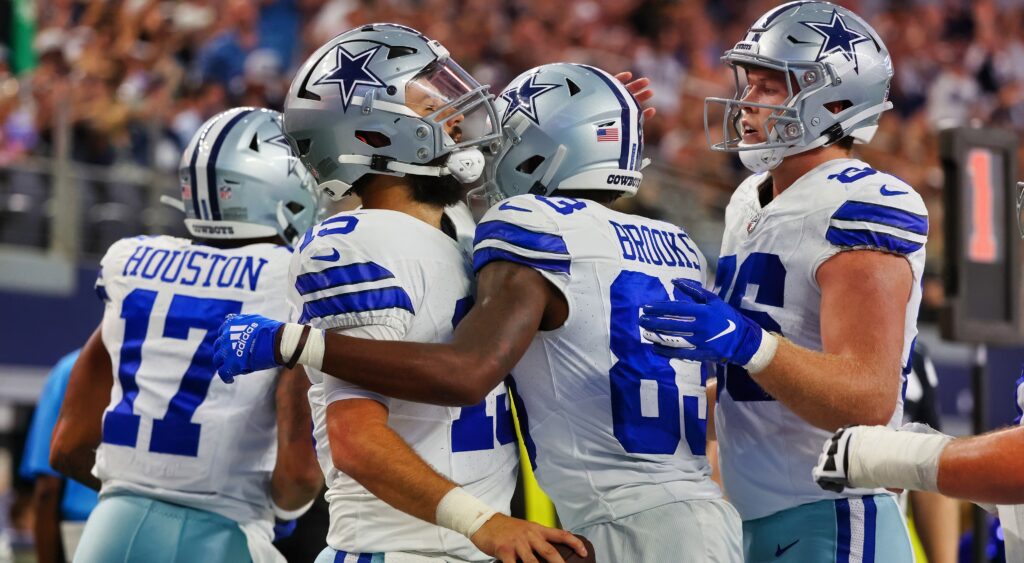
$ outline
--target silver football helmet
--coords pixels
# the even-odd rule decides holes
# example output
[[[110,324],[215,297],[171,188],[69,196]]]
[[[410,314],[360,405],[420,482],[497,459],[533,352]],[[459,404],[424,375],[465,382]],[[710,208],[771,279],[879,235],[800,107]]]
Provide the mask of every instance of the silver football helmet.
[[[279,236],[289,245],[311,227],[317,214],[314,179],[297,159],[282,129],[280,112],[250,107],[239,107],[222,112],[209,119],[192,138],[180,161],[179,174],[186,227],[192,236],[211,239],[249,239]]]
[[[292,84],[285,102],[285,131],[294,142],[300,159],[311,170],[321,190],[333,199],[341,199],[364,174],[441,176],[451,174],[463,184],[477,180],[485,169],[481,146],[496,152],[501,137],[488,87],[479,84],[451,58],[444,46],[410,28],[394,24],[371,24],[343,33],[320,48],[305,61]]]
[[[486,184],[488,203],[492,205],[497,201],[520,194],[548,195],[557,190],[609,190],[631,196],[635,194],[642,180],[643,138],[643,111],[638,102],[617,79],[603,70],[579,64],[555,63],[536,67],[516,77],[495,102],[505,137],[501,149],[490,162],[492,180]]]
[[[714,151],[738,152],[745,166],[755,172],[773,169],[787,156],[829,145],[849,136],[859,143],[869,142],[877,129],[880,114],[893,106],[888,98],[893,69],[888,50],[872,27],[848,9],[828,2],[796,1],[776,7],[758,19],[742,40],[724,54],[723,61],[732,68],[737,85],[735,97],[731,99],[708,97],[705,103],[705,129],[709,144]],[[743,68],[760,67],[783,72],[787,76],[788,96],[783,104],[775,105],[741,102],[746,90]],[[764,134],[767,141],[762,143],[742,143],[741,108],[750,106],[767,109],[775,114],[775,119],[766,122]],[[724,141],[712,143],[708,109],[715,104],[725,105],[722,127]],[[843,109],[836,114],[825,105],[839,102]]]

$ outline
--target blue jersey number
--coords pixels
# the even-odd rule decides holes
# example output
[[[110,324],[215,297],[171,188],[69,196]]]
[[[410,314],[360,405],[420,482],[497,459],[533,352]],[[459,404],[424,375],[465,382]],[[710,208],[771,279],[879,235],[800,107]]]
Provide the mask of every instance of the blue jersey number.
[[[172,299],[164,326],[162,337],[187,340],[191,329],[205,330],[205,334],[181,380],[178,390],[171,399],[164,418],[154,420],[149,449],[152,452],[195,457],[198,453],[201,425],[191,422],[194,413],[206,398],[214,372],[212,363],[213,347],[217,329],[225,315],[240,313],[243,302],[217,299],[205,299],[176,294]],[[141,350],[147,335],[150,318],[157,295],[157,291],[137,289],[129,294],[122,304],[121,318],[125,320],[124,342],[121,349],[118,376],[123,393],[120,402],[104,416],[103,442],[135,448],[138,436],[140,417],[134,413],[134,404],[139,392],[136,376],[142,360]]]
[[[715,284],[720,297],[769,332],[782,333],[781,327],[767,312],[744,309],[742,303],[750,284],[758,287],[755,303],[766,306],[782,308],[784,304],[784,296],[786,269],[777,255],[765,253],[753,253],[744,260],[737,274],[737,259],[735,255],[724,256],[719,259]],[[736,365],[729,364],[718,366],[718,374],[724,381],[724,388],[736,402],[756,401],[774,401],[773,397],[764,391],[750,376],[747,371]],[[722,385],[720,378],[720,390]]]
[[[546,204],[561,215],[569,215],[586,207],[586,203],[573,198],[561,197],[552,198],[539,195],[535,195],[536,199]]]
[[[649,454],[674,454],[683,435],[692,454],[705,456],[707,405],[702,406],[698,396],[682,396],[684,429],[680,423],[680,395],[676,380],[676,373],[669,360],[654,353],[653,346],[641,339],[639,327],[639,311],[642,304],[669,299],[669,293],[658,278],[638,272],[623,271],[611,285],[610,349],[618,360],[609,371],[614,434],[627,452]],[[701,385],[706,384],[707,370],[701,367]]]
[[[300,253],[312,242],[314,238],[335,235],[343,235],[351,233],[356,227],[358,223],[358,217],[350,215],[342,215],[333,217],[325,220],[307,231],[304,236],[299,248]],[[319,230],[314,233],[317,228]]]
[[[452,452],[458,452],[493,450],[495,439],[500,446],[516,441],[511,412],[507,405],[508,399],[506,392],[496,396],[495,404],[496,416],[488,415],[486,411],[487,402],[486,398],[478,404],[462,408],[458,419],[452,422]],[[455,310],[452,321],[453,328],[457,326],[473,305],[473,297],[466,297],[456,302]]]

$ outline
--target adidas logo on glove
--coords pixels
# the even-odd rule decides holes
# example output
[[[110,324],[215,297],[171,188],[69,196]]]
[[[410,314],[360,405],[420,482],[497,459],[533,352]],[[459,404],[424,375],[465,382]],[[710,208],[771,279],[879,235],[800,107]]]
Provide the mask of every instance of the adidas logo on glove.
[[[229,328],[230,334],[230,338],[232,342],[232,348],[235,352],[236,356],[242,357],[250,337],[258,326],[257,322],[246,325],[233,325]]]

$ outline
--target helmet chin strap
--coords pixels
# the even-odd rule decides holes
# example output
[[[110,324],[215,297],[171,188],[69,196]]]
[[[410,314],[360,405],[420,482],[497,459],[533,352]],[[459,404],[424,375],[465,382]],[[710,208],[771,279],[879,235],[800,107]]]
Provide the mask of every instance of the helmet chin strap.
[[[419,165],[401,162],[395,160],[379,159],[371,156],[361,155],[340,155],[337,160],[341,164],[350,164],[363,165],[382,172],[392,172],[398,175],[440,176],[451,175],[461,183],[469,183],[479,179],[485,169],[485,160],[481,151],[475,147],[470,147],[450,152],[444,166]]]
[[[829,141],[829,136],[822,135],[807,145],[797,146],[785,146],[770,148],[739,151],[739,157],[744,166],[755,173],[762,173],[776,168],[785,157],[809,151],[826,145]],[[891,102],[886,101],[870,107],[840,122],[840,127],[845,131],[847,127],[879,114],[893,107]],[[876,130],[877,126],[872,126],[871,135]]]

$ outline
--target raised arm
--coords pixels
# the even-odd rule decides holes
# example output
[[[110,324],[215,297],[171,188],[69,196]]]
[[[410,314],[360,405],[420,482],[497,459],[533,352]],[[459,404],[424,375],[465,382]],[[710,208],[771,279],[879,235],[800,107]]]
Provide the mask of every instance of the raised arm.
[[[113,380],[111,360],[103,344],[101,328],[97,327],[86,343],[73,368],[51,443],[50,464],[56,470],[98,491],[102,483],[91,473],[95,462],[95,452],[102,439],[102,415],[109,402]]]
[[[244,315],[224,321],[216,346],[215,361],[222,377],[271,367],[297,355],[298,362],[388,397],[444,405],[468,405],[477,403],[506,376],[521,357],[539,329],[560,326],[567,314],[567,307],[561,294],[535,270],[510,262],[494,262],[484,267],[478,274],[477,303],[459,324],[450,343],[438,344],[367,340],[311,329],[304,340],[300,335],[306,328],[299,325],[284,325],[258,316]],[[240,324],[253,326],[250,344],[239,353],[233,349],[229,328]],[[296,334],[290,343],[288,333]]]

